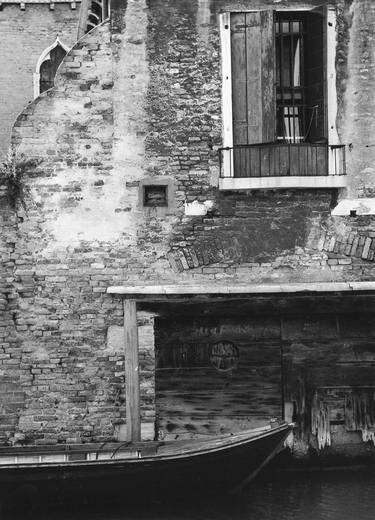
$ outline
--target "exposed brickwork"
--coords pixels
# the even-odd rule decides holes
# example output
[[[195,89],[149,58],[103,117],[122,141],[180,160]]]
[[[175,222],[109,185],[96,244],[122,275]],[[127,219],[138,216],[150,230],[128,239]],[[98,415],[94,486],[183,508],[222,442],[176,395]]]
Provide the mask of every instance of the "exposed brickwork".
[[[14,342],[4,349],[4,371],[6,363],[15,365],[14,372],[7,371],[7,391],[18,407],[2,438],[13,442],[22,435],[26,442],[57,442],[122,438],[125,421],[122,343],[112,339],[122,325],[123,313],[120,299],[105,294],[108,286],[130,283],[174,284],[245,281],[249,283],[360,280],[373,279],[373,217],[357,221],[329,215],[337,200],[335,190],[278,190],[259,192],[218,192],[218,149],[222,144],[220,46],[216,14],[223,8],[246,8],[247,2],[170,0],[131,1],[116,14],[114,31],[107,23],[95,29],[74,47],[59,70],[55,89],[41,96],[21,113],[14,128],[13,141],[26,154],[43,160],[27,179],[33,197],[26,214],[20,207],[17,214],[4,212],[4,254],[12,257],[6,266],[9,282],[2,291],[7,294],[4,335]],[[154,416],[154,351],[152,317],[140,317],[142,418],[144,427],[151,435]],[[353,81],[352,63],[361,64],[353,49],[361,35],[357,25],[342,22],[345,16],[350,19],[349,3],[340,0],[340,43],[350,50],[350,60],[341,62],[340,77],[347,79],[340,93],[339,131],[350,140],[351,134],[347,124],[346,85]],[[151,208],[143,209],[139,191],[142,179],[155,177],[175,180],[174,206],[162,214]],[[370,163],[372,151],[353,147],[349,172],[356,178],[358,160]],[[213,202],[206,216],[185,215],[185,202]],[[252,2],[252,8],[274,5],[299,6],[299,2],[268,2]],[[369,191],[375,180],[363,176],[353,182],[352,188],[360,192],[364,177]],[[23,396],[11,393],[20,380]],[[364,75],[372,83],[371,68]]]
[[[14,249],[17,238],[16,230],[17,222],[17,216],[10,211],[3,190],[0,193],[0,223],[2,231],[2,238],[0,248],[0,311],[0,416],[0,442],[5,442],[7,438],[7,432],[12,431],[17,427],[20,412],[25,406],[20,368],[22,351],[16,328],[15,316],[18,305],[18,295],[14,283],[14,272],[15,260]]]
[[[57,35],[65,45],[72,46],[76,40],[80,3],[76,3],[78,9],[72,10],[70,2],[55,4],[55,9],[51,11],[48,4],[28,4],[25,10],[20,10],[19,4],[3,5],[0,15],[0,40],[1,44],[0,67],[0,156],[5,153],[9,145],[12,126],[17,116],[29,102],[33,100],[33,74],[36,70],[38,59],[42,52],[55,42]]]
[[[13,311],[18,338],[22,346],[22,357],[17,373],[22,380],[27,404],[16,425],[8,425],[7,435],[12,442],[21,435],[24,442],[53,443],[67,441],[80,442],[90,439],[104,440],[121,436],[121,425],[125,421],[123,364],[124,356],[121,347],[107,345],[106,335],[109,325],[122,325],[122,307],[120,301],[111,302],[105,295],[109,275],[113,282],[119,282],[126,263],[121,258],[121,252],[112,259],[112,249],[84,242],[72,244],[69,229],[64,227],[65,243],[55,245],[46,221],[53,222],[57,217],[53,199],[59,198],[65,217],[75,210],[82,199],[82,191],[89,190],[98,198],[107,185],[98,181],[106,178],[111,168],[110,162],[113,124],[111,99],[112,71],[111,53],[108,28],[98,28],[96,37],[90,36],[67,57],[64,70],[59,78],[55,98],[47,92],[26,109],[16,125],[15,140],[22,143],[24,149],[44,159],[38,174],[38,183],[34,187],[27,215],[19,222],[14,248],[14,287],[23,303]],[[90,217],[86,208],[82,211],[87,227]],[[85,172],[84,178],[77,179],[77,168]],[[58,120],[51,121],[50,113],[59,113]],[[41,217],[41,207],[47,219]],[[53,248],[47,253],[48,243]]]
[[[275,261],[277,257],[285,256],[285,266],[290,260],[290,254],[286,255],[287,251],[296,253],[296,249],[311,247],[308,237],[315,232],[320,233],[320,229],[313,216],[319,213],[321,219],[328,217],[333,195],[328,191],[305,190],[291,191],[275,193],[232,194],[217,195],[215,200],[216,204],[212,210],[206,217],[193,220],[185,218],[175,232],[171,246],[170,261],[177,271],[181,271],[193,268],[204,273],[217,273],[236,270],[236,266],[250,263],[254,266]],[[213,264],[220,264],[210,271],[204,267]],[[269,209],[273,206],[278,209],[274,211]]]

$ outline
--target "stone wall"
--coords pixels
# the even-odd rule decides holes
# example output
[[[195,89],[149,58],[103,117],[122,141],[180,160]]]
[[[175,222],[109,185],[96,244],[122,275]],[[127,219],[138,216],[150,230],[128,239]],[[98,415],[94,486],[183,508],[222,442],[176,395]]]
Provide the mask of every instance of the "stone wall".
[[[218,191],[218,149],[221,145],[221,89],[220,48],[217,15],[224,8],[247,9],[249,2],[166,0],[129,0],[126,6],[114,4],[114,22],[102,24],[78,42],[60,67],[55,88],[31,103],[17,119],[12,140],[22,153],[42,161],[25,179],[31,190],[27,213],[20,206],[16,214],[4,213],[5,229],[5,248],[13,248],[9,279],[12,301],[8,304],[8,335],[14,335],[16,343],[4,349],[16,367],[12,380],[3,379],[10,394],[20,379],[24,396],[16,420],[5,433],[11,442],[20,434],[28,441],[51,442],[121,438],[124,424],[123,359],[120,342],[123,311],[120,299],[106,294],[107,286],[136,283],[179,284],[216,282],[239,283],[367,280],[373,277],[373,217],[332,217],[331,212],[341,194],[334,190],[285,190],[225,192]],[[355,136],[367,145],[366,134],[356,127],[355,135],[350,128],[348,93],[362,73],[373,84],[370,50],[367,71],[361,71],[361,57],[354,50],[363,37],[356,17],[363,15],[362,3],[339,0],[338,62],[339,132],[351,143]],[[351,189],[359,194],[364,181],[370,189],[374,180],[358,171],[372,166],[372,148],[353,146],[348,167]],[[142,396],[142,422],[152,424],[154,415],[152,367],[154,346],[148,330]],[[143,208],[142,183],[154,180],[168,183],[173,204],[166,208]],[[267,2],[251,2],[251,7],[313,7],[320,2]],[[192,203],[208,203],[206,215],[191,216],[187,208]],[[370,8],[365,22],[370,26],[374,11]],[[365,99],[354,110],[363,110],[367,103]]]
[[[26,3],[25,9],[21,10],[19,4],[3,4],[0,13],[0,42],[2,51],[0,57],[0,89],[1,93],[0,104],[0,157],[6,152],[9,146],[12,126],[17,116],[34,97],[33,84],[33,77],[39,57],[44,50],[55,42],[57,36],[66,46],[71,47],[76,42],[80,2],[76,4],[76,9],[72,11],[71,2],[54,4],[54,9],[50,10],[50,4]]]
[[[53,92],[44,93],[23,112],[15,125],[14,142],[20,145],[19,152],[36,157],[41,161],[36,171],[30,174],[31,195],[27,203],[27,213],[20,208],[9,224],[15,235],[13,257],[14,289],[23,302],[13,310],[18,344],[22,346],[16,372],[22,379],[25,405],[18,409],[18,419],[6,432],[9,442],[19,438],[25,442],[53,443],[67,441],[103,440],[124,437],[125,410],[124,379],[124,356],[121,332],[113,333],[113,327],[122,327],[122,304],[105,295],[108,284],[120,283],[130,261],[127,251],[134,225],[121,207],[121,172],[114,173],[112,162],[113,112],[112,91],[113,84],[112,67],[113,50],[108,24],[97,28],[75,47],[65,60]],[[145,376],[140,386],[145,408],[142,412],[144,437],[153,437],[153,386],[149,368],[153,363],[153,344],[141,350]],[[145,317],[139,327],[147,335]],[[128,231],[122,226],[128,217]],[[13,348],[6,350],[13,357]]]
[[[17,426],[20,412],[24,407],[24,396],[20,372],[21,354],[21,345],[17,335],[15,317],[18,305],[18,295],[14,283],[14,268],[15,264],[14,249],[17,238],[16,236],[17,216],[9,210],[6,196],[3,189],[0,193],[0,223],[2,231],[2,236],[0,250],[0,271],[1,275],[0,300],[0,393],[1,397],[0,404],[0,443],[6,442],[9,431],[13,432]]]

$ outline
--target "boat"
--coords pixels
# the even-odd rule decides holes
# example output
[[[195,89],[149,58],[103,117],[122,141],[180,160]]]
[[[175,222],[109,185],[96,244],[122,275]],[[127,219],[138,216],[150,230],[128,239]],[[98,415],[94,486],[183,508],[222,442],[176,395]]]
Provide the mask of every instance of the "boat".
[[[231,492],[249,483],[283,446],[284,441],[294,427],[290,423],[272,423],[264,427],[203,439],[167,441],[124,442],[93,444],[45,446],[0,447],[0,496],[16,503],[36,500],[60,502],[75,500],[95,501],[118,497],[122,500],[132,500],[140,494],[141,498],[174,494],[209,493],[219,490]]]

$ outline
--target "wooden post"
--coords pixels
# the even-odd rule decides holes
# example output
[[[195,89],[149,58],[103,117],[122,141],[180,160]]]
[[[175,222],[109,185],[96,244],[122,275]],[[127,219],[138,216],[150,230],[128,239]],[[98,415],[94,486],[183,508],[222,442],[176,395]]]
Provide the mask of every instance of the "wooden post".
[[[78,30],[77,39],[79,39],[86,34],[89,9],[91,5],[91,0],[82,0],[81,2],[79,18]]]
[[[125,354],[125,375],[126,399],[127,441],[141,441],[140,401],[139,380],[138,347],[138,331],[136,311],[136,301],[125,298],[123,303],[124,313],[124,332]]]

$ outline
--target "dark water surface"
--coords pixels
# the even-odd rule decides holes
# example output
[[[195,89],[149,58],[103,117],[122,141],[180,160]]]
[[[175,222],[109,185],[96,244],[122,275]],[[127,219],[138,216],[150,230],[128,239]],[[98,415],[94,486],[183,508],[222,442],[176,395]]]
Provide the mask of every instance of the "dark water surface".
[[[167,500],[156,502],[147,502],[147,489],[144,503],[136,505],[128,505],[126,498],[126,490],[124,490],[124,497],[119,504],[93,507],[88,506],[75,507],[71,504],[57,510],[30,512],[16,518],[33,518],[37,520],[199,520],[349,520],[375,520],[375,469],[358,469],[322,472],[275,474],[263,476],[241,494],[236,496],[217,496],[204,499],[179,501]],[[16,516],[2,516],[0,520],[7,520]]]

